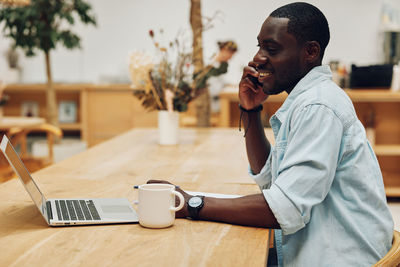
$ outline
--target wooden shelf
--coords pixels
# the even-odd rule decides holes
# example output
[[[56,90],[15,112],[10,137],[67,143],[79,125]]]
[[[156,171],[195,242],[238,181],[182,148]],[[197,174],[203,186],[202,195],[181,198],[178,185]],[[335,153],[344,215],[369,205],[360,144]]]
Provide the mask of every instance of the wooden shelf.
[[[42,83],[38,84],[7,84],[6,89],[9,92],[44,92],[47,90],[47,85]],[[54,83],[53,85],[55,90],[58,91],[67,91],[78,92],[84,90],[88,87],[93,86],[92,84],[70,84]]]
[[[59,126],[62,130],[81,130],[82,128],[82,127],[81,123],[60,123]]]
[[[129,84],[90,84],[82,83],[76,84],[64,83],[54,83],[54,87],[58,104],[62,101],[72,101],[76,103],[77,107],[77,123],[60,123],[59,126],[63,131],[75,132],[79,132],[82,140],[87,142],[88,146],[92,146],[97,144],[122,133],[134,127],[156,127],[157,123],[157,113],[146,111],[132,93],[133,89]],[[38,116],[45,118],[47,114],[45,93],[47,86],[46,84],[7,84],[4,92],[10,96],[10,100],[4,109],[4,115],[9,116],[19,116],[21,113],[21,107],[23,103],[28,101],[37,102],[39,107]]]
[[[345,89],[345,91],[349,96],[353,102],[399,102],[400,100],[400,92],[398,91],[393,91],[389,89],[361,89]]]
[[[392,144],[394,145],[375,145],[373,148],[377,156],[400,156],[400,145],[396,145]]]
[[[353,102],[400,102],[400,91],[393,91],[388,88],[375,88],[373,89],[343,89],[349,96]],[[225,90],[221,92],[220,97],[231,100],[238,101],[238,90],[237,86],[229,86]],[[286,99],[287,95],[286,93],[281,93],[281,94],[269,96],[267,102],[282,102]]]
[[[399,197],[400,195],[400,186],[391,186],[389,187],[385,187],[385,192],[387,197]]]
[[[387,197],[399,197],[400,195],[400,173],[391,172],[387,172],[383,171],[382,173],[383,175],[385,190]]]

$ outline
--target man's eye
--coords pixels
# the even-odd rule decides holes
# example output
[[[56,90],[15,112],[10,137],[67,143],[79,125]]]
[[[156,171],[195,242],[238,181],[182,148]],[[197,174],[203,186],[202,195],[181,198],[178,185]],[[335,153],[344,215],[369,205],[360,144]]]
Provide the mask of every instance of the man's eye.
[[[274,55],[278,53],[278,49],[270,48],[267,49],[267,50],[270,55]]]

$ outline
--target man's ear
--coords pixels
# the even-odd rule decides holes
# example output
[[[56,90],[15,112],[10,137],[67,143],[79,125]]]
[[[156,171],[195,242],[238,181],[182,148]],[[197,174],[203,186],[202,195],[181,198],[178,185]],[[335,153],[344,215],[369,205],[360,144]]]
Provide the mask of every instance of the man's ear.
[[[321,49],[320,44],[316,41],[307,41],[305,45],[305,51],[306,61],[310,63],[314,63],[322,59],[320,57]]]

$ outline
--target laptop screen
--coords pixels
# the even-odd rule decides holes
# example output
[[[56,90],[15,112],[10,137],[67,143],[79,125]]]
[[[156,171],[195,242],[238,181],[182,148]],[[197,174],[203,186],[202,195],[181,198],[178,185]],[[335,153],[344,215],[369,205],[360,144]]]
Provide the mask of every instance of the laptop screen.
[[[0,145],[2,151],[5,156],[23,183],[27,191],[38,208],[47,221],[47,214],[45,210],[47,208],[42,204],[47,202],[46,201],[42,193],[32,178],[30,174],[23,163],[12,145],[6,135],[4,135]]]

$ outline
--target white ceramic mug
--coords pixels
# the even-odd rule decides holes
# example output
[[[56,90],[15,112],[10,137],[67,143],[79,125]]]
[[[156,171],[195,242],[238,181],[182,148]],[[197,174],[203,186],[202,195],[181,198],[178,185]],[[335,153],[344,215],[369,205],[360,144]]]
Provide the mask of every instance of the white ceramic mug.
[[[164,228],[173,225],[175,218],[175,212],[181,209],[184,205],[184,199],[183,195],[175,190],[175,186],[170,184],[144,184],[139,186],[139,203],[138,207],[139,221],[140,225],[150,228]],[[179,206],[175,207],[175,196],[177,196],[180,201]]]

